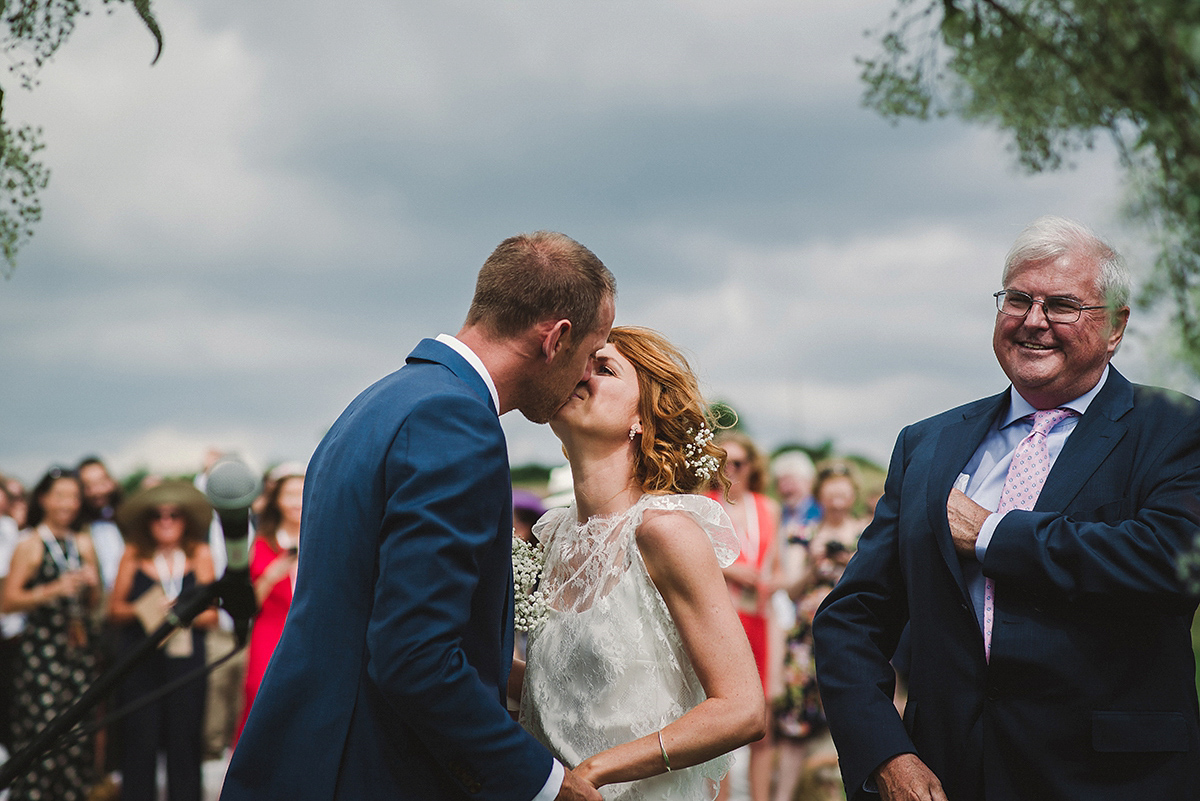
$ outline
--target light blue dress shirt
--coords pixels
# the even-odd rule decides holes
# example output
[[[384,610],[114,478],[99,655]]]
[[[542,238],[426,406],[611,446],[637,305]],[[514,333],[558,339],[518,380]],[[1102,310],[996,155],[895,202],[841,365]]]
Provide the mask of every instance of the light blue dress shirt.
[[[1032,431],[1032,416],[1037,410],[1014,389],[1010,387],[1010,404],[1007,414],[996,420],[955,483],[955,487],[962,491],[973,501],[988,510],[996,510],[1016,446]],[[992,513],[984,522],[976,542],[976,560],[959,557],[981,632],[983,628],[983,603],[985,584],[981,563],[994,533],[1004,514]],[[1080,397],[1059,407],[1071,409],[1079,414],[1062,421],[1049,432],[1047,440],[1051,469],[1080,418],[1107,381],[1110,369],[1106,366],[1096,386]]]

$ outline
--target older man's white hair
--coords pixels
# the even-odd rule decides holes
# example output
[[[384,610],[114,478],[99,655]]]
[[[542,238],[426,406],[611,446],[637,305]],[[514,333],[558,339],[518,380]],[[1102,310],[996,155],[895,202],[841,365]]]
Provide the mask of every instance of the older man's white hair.
[[[1098,291],[1112,311],[1128,306],[1132,291],[1132,280],[1124,260],[1115,249],[1083,224],[1064,218],[1048,215],[1034,220],[1020,233],[1010,249],[1005,261],[1002,279],[1005,287],[1011,270],[1020,265],[1055,259],[1069,252],[1079,251],[1094,259],[1099,266]]]
[[[781,475],[788,475],[811,484],[816,475],[816,469],[810,457],[804,451],[798,450],[787,450],[775,457],[771,464],[771,471],[777,480]]]

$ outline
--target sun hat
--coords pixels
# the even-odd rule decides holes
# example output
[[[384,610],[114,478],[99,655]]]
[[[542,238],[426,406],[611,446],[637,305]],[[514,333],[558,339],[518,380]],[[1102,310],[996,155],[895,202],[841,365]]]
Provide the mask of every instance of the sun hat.
[[[149,527],[151,512],[162,506],[178,506],[183,513],[186,521],[185,539],[200,542],[207,541],[213,512],[212,507],[205,495],[188,481],[166,481],[141,492],[122,503],[116,514],[116,523],[128,542],[153,542]]]

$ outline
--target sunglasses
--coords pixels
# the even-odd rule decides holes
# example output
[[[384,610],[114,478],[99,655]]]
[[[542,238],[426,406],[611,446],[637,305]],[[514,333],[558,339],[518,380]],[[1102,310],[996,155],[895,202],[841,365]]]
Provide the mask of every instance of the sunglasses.
[[[151,511],[148,516],[151,522],[159,520],[180,520],[184,519],[183,512],[179,510],[163,509]]]

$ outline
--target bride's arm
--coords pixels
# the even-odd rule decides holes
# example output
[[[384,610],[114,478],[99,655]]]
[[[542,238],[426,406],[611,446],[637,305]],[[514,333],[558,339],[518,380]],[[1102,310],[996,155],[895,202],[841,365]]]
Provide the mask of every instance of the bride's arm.
[[[666,603],[686,651],[708,698],[661,731],[661,748],[658,732],[604,751],[582,762],[575,772],[597,786],[653,776],[666,771],[663,754],[665,749],[672,770],[699,764],[765,735],[766,711],[763,690],[749,644],[733,606],[708,536],[694,521],[682,514],[648,514],[637,532],[637,542],[649,574]]]

